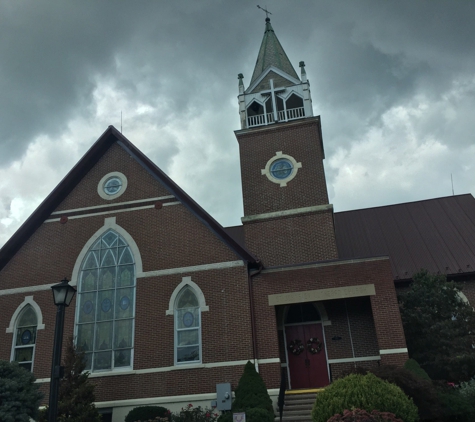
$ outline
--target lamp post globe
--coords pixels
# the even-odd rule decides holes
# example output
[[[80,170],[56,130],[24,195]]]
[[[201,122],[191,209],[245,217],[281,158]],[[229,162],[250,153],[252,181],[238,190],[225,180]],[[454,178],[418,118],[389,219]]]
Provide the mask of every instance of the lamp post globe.
[[[54,303],[57,307],[52,360],[52,364],[50,384],[49,407],[48,422],[57,422],[57,417],[60,379],[63,375],[63,369],[61,366],[61,356],[63,336],[65,308],[69,306],[76,292],[74,287],[69,285],[69,283],[66,277],[59,283],[52,286]]]

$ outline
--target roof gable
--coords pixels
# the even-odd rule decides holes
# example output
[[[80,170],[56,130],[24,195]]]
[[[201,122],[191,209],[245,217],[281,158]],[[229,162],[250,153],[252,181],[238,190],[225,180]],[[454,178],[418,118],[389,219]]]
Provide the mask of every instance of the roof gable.
[[[113,126],[109,127],[79,161],[7,242],[0,250],[0,270],[4,267],[21,247],[71,192],[74,188],[112,146],[117,144],[121,147],[141,165],[153,178],[159,182],[199,220],[242,259],[251,265],[258,265],[258,260],[248,251],[231,237],[217,221],[213,218],[147,157]]]

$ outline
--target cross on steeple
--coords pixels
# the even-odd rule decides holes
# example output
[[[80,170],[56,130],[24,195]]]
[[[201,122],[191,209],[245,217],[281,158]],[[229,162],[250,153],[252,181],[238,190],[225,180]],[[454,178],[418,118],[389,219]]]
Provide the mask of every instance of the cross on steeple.
[[[285,88],[275,88],[273,79],[270,79],[270,89],[261,91],[261,95],[268,95],[270,94],[272,102],[273,109],[274,121],[276,122],[278,121],[278,117],[276,99],[276,95],[275,94],[279,92],[285,91]]]
[[[267,10],[266,9],[261,7],[262,6],[257,5],[258,8],[262,10],[266,13],[266,19],[270,18],[267,16],[270,14],[273,14]]]

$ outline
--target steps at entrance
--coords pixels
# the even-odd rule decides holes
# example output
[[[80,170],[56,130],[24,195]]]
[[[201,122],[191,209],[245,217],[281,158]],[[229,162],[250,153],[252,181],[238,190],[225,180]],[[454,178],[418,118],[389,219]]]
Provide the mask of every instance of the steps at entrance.
[[[316,395],[320,390],[303,390],[301,393],[295,390],[286,391],[282,422],[312,422],[311,414]],[[280,422],[280,417],[276,415],[275,422]]]

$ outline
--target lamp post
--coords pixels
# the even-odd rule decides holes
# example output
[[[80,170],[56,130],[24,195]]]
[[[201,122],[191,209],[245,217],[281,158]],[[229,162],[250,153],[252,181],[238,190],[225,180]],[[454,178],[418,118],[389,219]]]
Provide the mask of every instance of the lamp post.
[[[57,418],[58,405],[59,387],[60,378],[64,375],[62,373],[64,368],[61,367],[61,358],[63,335],[64,323],[65,307],[69,306],[76,292],[75,288],[69,285],[67,278],[64,278],[61,282],[53,286],[52,287],[54,302],[57,307],[54,340],[50,386],[49,403],[49,413],[48,422],[56,422]]]

